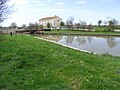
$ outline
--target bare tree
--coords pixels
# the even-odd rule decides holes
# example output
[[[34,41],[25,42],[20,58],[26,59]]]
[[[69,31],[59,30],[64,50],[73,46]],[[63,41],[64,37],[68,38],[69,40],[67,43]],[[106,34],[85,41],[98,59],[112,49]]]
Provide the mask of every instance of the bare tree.
[[[27,26],[26,24],[23,24],[21,27],[25,29]]]
[[[69,24],[67,19],[66,24],[66,28],[69,29]]]
[[[73,27],[74,23],[73,25],[74,21],[74,17],[69,17],[67,21],[67,28],[70,29],[74,29]]]
[[[76,26],[76,27],[79,31],[80,27],[80,23],[77,23]]]
[[[0,0],[0,23],[1,23],[6,19],[7,19],[9,15],[13,12],[13,8],[14,4],[9,5],[11,4],[8,5],[8,3],[12,0]]]
[[[109,27],[110,31],[114,31],[114,30],[118,24],[120,22],[114,18],[108,17],[107,16]]]
[[[91,22],[88,26],[89,31],[91,31],[92,27],[92,26]]]
[[[73,26],[74,21],[74,17],[69,17],[69,19],[68,19],[70,24],[72,24]]]
[[[29,23],[29,27],[28,25],[27,29],[39,29],[40,25],[36,22],[34,23]]]
[[[115,24],[113,25],[118,25],[119,21],[114,18],[113,17],[112,22]]]
[[[10,27],[12,28],[16,28],[17,27],[17,23],[16,22],[12,22],[14,23],[11,23]]]
[[[103,21],[105,28],[106,26],[108,23],[108,22],[104,20],[104,23]]]
[[[79,20],[80,25],[82,29],[85,29],[87,24],[85,21],[83,21]]]
[[[35,24],[30,22],[27,28],[28,29],[33,29],[35,25],[33,25]]]

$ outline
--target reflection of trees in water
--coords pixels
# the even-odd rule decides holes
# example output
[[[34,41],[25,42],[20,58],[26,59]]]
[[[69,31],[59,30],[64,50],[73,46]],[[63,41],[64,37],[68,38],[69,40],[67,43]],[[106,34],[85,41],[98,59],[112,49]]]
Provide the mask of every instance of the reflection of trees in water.
[[[67,36],[65,38],[66,44],[70,44],[74,42],[73,41],[75,38],[76,37],[76,41],[78,42],[79,46],[81,45],[85,45],[87,41],[88,42],[91,43],[91,40],[94,38],[89,36],[88,37],[84,36]]]
[[[85,45],[86,41],[86,40],[85,36],[77,36],[77,39],[76,39],[80,47],[80,45]]]
[[[110,48],[116,47],[117,43],[115,40],[115,38],[107,38],[107,43]]]
[[[61,40],[63,36],[57,35],[56,34],[53,38],[53,40],[57,42]]]
[[[74,40],[78,43],[79,46],[84,45],[87,43],[91,43],[94,38],[91,36],[76,36],[68,35],[70,36],[66,36],[65,39],[66,44],[72,44]],[[119,40],[115,40],[115,38],[114,38],[108,37],[110,38],[106,38],[107,43],[109,48],[117,47],[116,46],[119,41],[120,44],[120,41]]]
[[[85,45],[87,41],[88,42],[91,43],[91,42],[93,38],[94,37],[87,36],[89,37],[83,36],[78,36],[76,40],[78,41],[79,47],[81,45]]]
[[[91,42],[93,39],[94,38],[90,36],[88,37],[87,38],[88,42],[91,43]]]
[[[57,35],[42,35],[44,36],[39,36],[42,38],[55,41],[57,42],[61,40],[63,36]]]
[[[65,39],[66,44],[70,44],[73,43],[74,37],[75,36],[70,35],[68,36],[66,36]]]

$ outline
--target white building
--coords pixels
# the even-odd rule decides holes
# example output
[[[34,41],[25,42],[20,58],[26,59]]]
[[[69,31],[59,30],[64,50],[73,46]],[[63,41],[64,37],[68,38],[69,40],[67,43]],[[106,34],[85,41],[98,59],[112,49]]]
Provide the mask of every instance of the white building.
[[[43,27],[47,28],[47,24],[49,23],[51,27],[51,28],[55,28],[60,27],[60,25],[62,21],[63,20],[59,17],[55,15],[56,16],[51,17],[47,17],[39,19],[39,24],[45,26]]]

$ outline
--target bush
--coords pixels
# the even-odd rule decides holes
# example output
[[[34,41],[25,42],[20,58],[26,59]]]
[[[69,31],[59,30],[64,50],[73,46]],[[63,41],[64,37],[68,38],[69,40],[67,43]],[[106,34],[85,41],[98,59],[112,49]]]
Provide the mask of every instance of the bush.
[[[117,24],[116,29],[120,29],[120,25],[118,25]]]
[[[44,31],[51,31],[51,29],[49,27],[48,29],[44,29]]]
[[[95,31],[100,32],[107,32],[111,30],[106,27],[97,27],[96,26]]]

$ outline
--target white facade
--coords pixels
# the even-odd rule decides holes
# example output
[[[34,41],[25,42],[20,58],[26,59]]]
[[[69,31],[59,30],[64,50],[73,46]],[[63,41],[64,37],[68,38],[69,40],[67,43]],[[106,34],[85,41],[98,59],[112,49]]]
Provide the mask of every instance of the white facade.
[[[49,17],[43,18],[39,20],[39,24],[45,26],[43,27],[47,27],[47,24],[50,23],[51,28],[54,27],[52,28],[60,27],[60,25],[62,21],[63,20],[59,17],[55,15],[54,17]]]

